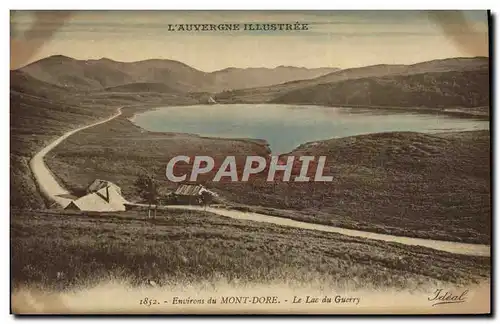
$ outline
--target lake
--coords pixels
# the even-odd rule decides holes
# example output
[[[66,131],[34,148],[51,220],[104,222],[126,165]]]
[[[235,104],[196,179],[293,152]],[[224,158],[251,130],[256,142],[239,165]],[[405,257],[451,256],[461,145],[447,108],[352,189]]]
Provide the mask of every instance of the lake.
[[[273,153],[286,153],[291,151],[301,144],[313,141],[364,134],[392,131],[412,131],[430,133],[435,132],[489,129],[489,121],[467,118],[462,118],[443,114],[423,113],[412,111],[349,108],[342,108],[302,105],[250,104],[242,104],[220,105],[209,105],[179,106],[160,108],[135,115],[131,120],[137,125],[149,131],[156,131],[190,133],[210,137],[263,139],[267,141]]]

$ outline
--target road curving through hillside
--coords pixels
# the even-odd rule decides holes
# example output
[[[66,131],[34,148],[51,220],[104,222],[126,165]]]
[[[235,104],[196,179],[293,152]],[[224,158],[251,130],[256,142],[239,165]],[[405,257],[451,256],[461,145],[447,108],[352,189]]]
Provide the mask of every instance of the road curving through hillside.
[[[397,243],[414,246],[421,246],[447,252],[464,255],[490,257],[490,246],[482,244],[474,244],[426,239],[408,237],[391,235],[355,230],[347,229],[333,226],[310,223],[298,221],[286,218],[250,212],[245,212],[221,208],[193,206],[177,206],[165,206],[166,208],[202,211],[204,210],[218,215],[236,219],[270,223],[278,225],[317,231],[337,233],[349,236]],[[71,198],[67,197],[70,193],[59,184],[54,175],[45,163],[44,158],[50,151],[70,136],[82,130],[108,122],[121,115],[122,111],[120,106],[115,114],[103,120],[67,132],[46,146],[35,155],[30,162],[30,166],[40,191],[47,198],[55,202],[62,207],[66,206],[71,202]],[[141,206],[144,204],[135,204],[131,203],[131,205]]]
[[[59,184],[54,175],[47,166],[44,160],[45,156],[53,149],[68,137],[78,132],[107,122],[121,115],[122,111],[120,106],[117,110],[115,114],[105,119],[93,123],[67,132],[46,146],[35,155],[30,161],[30,167],[39,189],[43,196],[50,200],[55,202],[62,207],[66,207],[72,200],[68,196],[69,192]]]

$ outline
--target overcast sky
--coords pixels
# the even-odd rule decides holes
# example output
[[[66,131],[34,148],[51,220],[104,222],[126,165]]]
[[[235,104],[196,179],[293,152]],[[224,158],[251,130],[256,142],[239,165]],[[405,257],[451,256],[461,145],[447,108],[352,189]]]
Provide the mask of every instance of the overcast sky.
[[[234,12],[110,11],[48,12],[24,12],[11,12],[11,68],[16,68],[51,55],[60,54],[79,59],[98,59],[103,57],[126,62],[157,58],[178,60],[203,71],[210,71],[231,67],[275,67],[281,65],[312,67],[356,67],[377,64],[409,64],[439,58],[488,55],[488,27],[486,11],[438,12],[400,11],[358,11]],[[273,23],[296,23],[308,23],[308,30],[281,32],[277,31],[261,32],[240,31],[228,32],[168,32],[168,24]]]

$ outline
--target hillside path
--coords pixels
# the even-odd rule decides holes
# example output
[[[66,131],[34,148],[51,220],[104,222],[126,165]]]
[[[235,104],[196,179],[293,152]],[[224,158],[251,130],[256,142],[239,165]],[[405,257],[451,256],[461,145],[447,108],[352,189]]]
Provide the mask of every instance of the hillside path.
[[[105,119],[93,123],[67,132],[46,146],[35,155],[30,161],[30,167],[39,189],[42,194],[51,201],[55,201],[60,206],[65,207],[73,200],[67,196],[71,194],[60,185],[51,171],[47,166],[44,160],[45,156],[53,149],[68,137],[78,132],[91,127],[105,123],[121,115],[122,113],[120,106],[115,114]]]

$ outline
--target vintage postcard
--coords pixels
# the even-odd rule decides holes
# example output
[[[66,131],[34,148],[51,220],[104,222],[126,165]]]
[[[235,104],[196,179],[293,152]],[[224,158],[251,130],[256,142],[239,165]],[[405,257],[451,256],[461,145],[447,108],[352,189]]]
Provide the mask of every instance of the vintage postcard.
[[[491,314],[491,175],[489,11],[10,11],[10,175],[11,313],[20,314]]]

